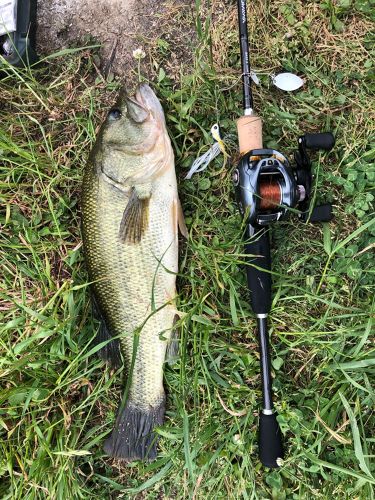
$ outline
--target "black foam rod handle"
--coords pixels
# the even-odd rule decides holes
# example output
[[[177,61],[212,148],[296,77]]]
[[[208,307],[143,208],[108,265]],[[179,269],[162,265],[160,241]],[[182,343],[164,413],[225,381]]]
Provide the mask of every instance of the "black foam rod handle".
[[[313,150],[324,150],[328,151],[332,149],[335,143],[335,139],[334,135],[330,132],[324,132],[326,133],[306,134],[304,136],[305,148]]]
[[[261,227],[253,236],[251,241],[245,245],[245,253],[248,255],[246,268],[248,287],[250,291],[252,309],[255,314],[266,314],[270,312],[271,306],[271,289],[272,281],[270,272],[271,268],[270,246],[268,230]]]
[[[282,443],[282,437],[279,425],[276,419],[277,414],[266,415],[261,412],[259,423],[259,458],[263,465],[270,468],[277,468],[281,465],[277,464],[277,459],[283,459],[284,455]]]

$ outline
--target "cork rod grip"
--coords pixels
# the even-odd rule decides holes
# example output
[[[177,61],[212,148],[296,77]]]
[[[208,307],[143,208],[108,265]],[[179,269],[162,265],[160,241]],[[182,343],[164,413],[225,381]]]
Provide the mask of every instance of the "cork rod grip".
[[[239,146],[240,154],[243,155],[249,151],[255,149],[263,149],[262,134],[262,122],[260,117],[253,115],[249,116],[244,116],[240,117],[237,121],[237,126]]]

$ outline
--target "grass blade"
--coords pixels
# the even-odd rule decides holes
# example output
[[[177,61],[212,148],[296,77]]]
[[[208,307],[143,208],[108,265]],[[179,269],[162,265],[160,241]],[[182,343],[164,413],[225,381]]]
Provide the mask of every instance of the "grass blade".
[[[340,392],[339,394],[344,406],[349,418],[353,437],[355,454],[358,460],[359,465],[362,471],[368,476],[374,479],[368,467],[364,457],[360,435],[356,419],[353,411],[344,395]]]

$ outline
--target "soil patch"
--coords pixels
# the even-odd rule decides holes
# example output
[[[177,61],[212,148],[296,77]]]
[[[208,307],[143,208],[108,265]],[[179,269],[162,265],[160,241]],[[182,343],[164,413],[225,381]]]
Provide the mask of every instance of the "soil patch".
[[[102,46],[100,50],[101,70],[106,74],[112,72],[119,75],[129,77],[138,64],[133,56],[133,51],[138,48],[143,48],[150,59],[150,50],[162,39],[171,49],[171,53],[180,58],[187,60],[191,58],[192,36],[193,30],[192,25],[194,1],[122,0],[97,0],[93,2],[89,0],[38,0],[38,30],[37,35],[38,49],[41,54],[49,54],[65,48],[83,46],[89,44],[98,43]],[[174,62],[169,60],[169,66]],[[150,75],[150,70],[145,72]]]

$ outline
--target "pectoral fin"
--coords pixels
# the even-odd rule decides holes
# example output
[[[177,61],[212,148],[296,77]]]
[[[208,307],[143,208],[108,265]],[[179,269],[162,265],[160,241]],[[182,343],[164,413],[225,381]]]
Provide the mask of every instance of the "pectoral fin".
[[[184,217],[180,200],[178,198],[174,200],[173,207],[173,217],[175,224],[176,232],[177,230],[177,225],[182,235],[186,238],[188,238],[188,230],[185,221]]]
[[[149,197],[145,198],[139,198],[135,189],[133,188],[127,205],[124,211],[119,230],[119,238],[123,243],[134,244],[139,243],[148,225],[149,213]]]

